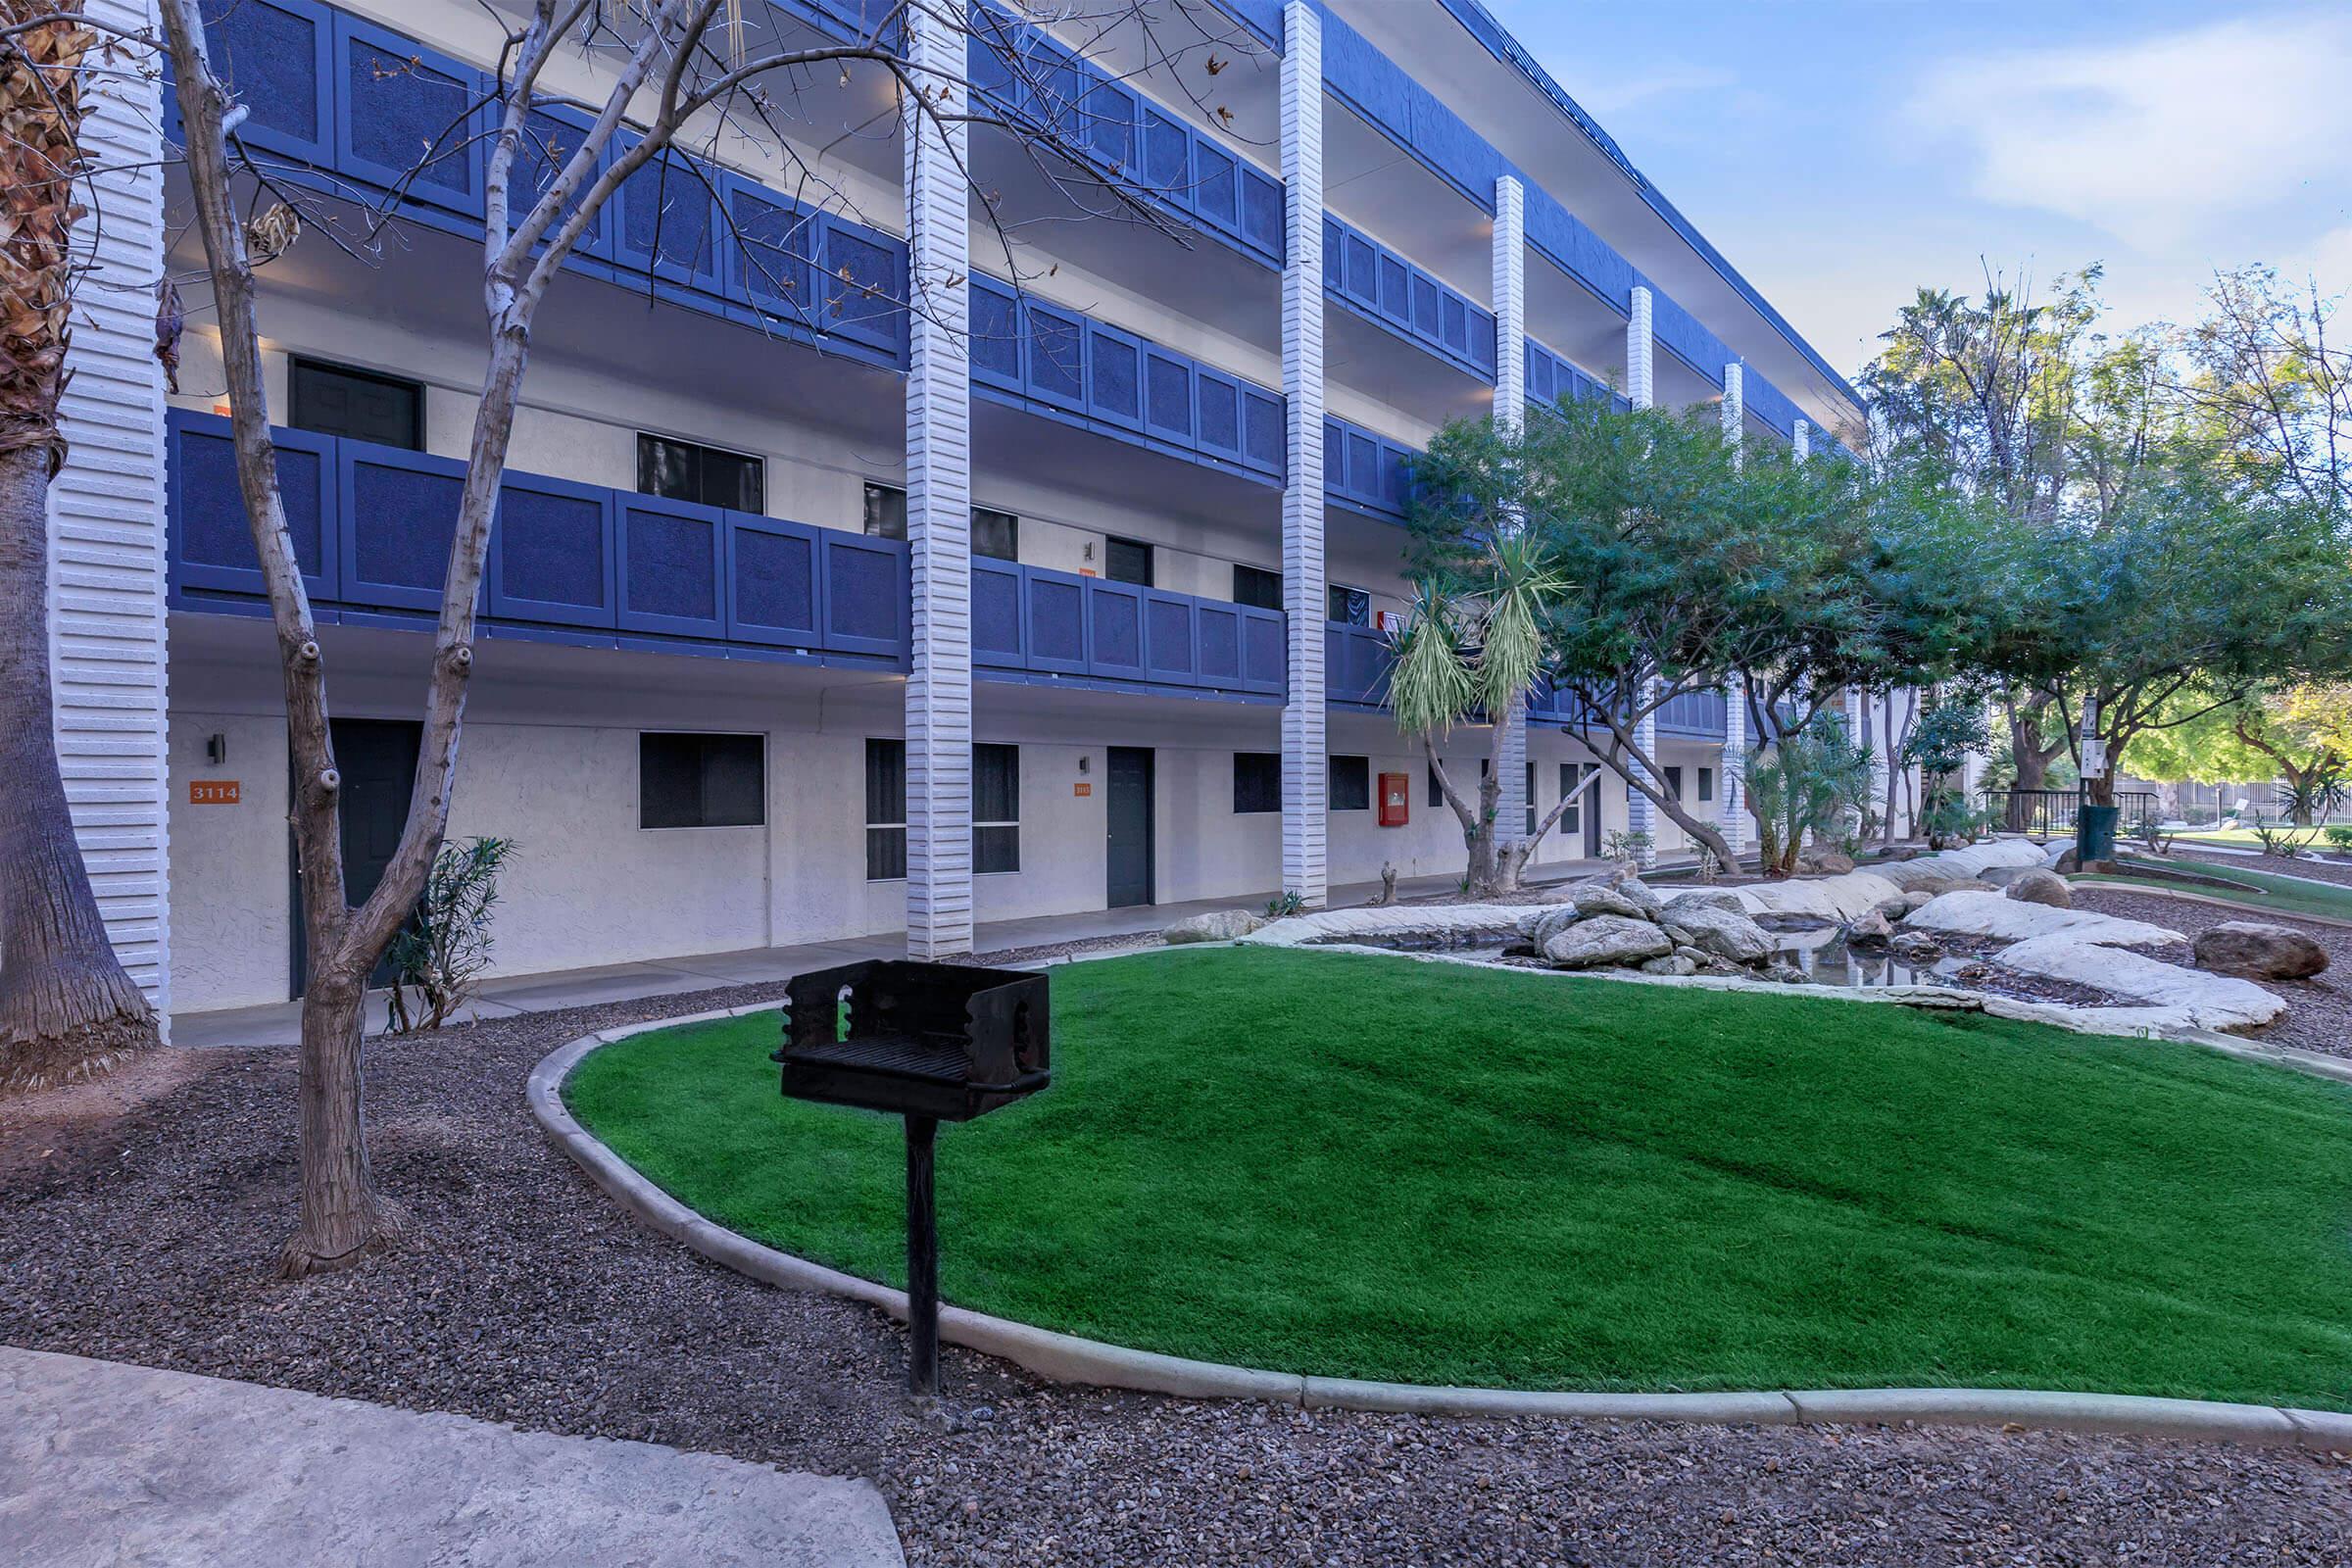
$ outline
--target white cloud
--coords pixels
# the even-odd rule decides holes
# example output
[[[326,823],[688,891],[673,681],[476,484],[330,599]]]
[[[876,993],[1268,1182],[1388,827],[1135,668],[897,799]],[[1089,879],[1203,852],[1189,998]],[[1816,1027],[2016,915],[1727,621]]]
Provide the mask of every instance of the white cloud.
[[[1973,145],[1975,192],[1987,200],[2038,208],[2096,225],[2132,243],[2155,250],[2188,237],[2219,219],[2308,197],[2316,223],[2333,221],[2352,160],[2352,15],[2299,12],[2231,20],[2154,37],[2096,47],[2005,53],[1948,63],[1930,72],[1913,106],[1919,123]]]
[[[1733,85],[1738,77],[1728,70],[1668,62],[1643,74],[1618,77],[1604,77],[1572,89],[1579,105],[1597,117],[1607,118],[1652,100],[1720,91]]]

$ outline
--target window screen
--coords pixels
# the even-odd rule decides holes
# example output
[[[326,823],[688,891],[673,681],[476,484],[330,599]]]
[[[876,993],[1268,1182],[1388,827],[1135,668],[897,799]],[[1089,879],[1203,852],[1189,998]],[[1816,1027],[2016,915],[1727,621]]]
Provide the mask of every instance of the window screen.
[[[1559,779],[1562,799],[1570,799],[1582,780],[1587,765],[1571,762],[1559,763]],[[1583,812],[1586,802],[1584,797],[1576,797],[1563,813],[1559,826],[1564,835],[1580,834],[1583,830]]]
[[[1525,834],[1532,837],[1536,830],[1538,819],[1537,803],[1537,774],[1535,761],[1525,763],[1525,793],[1526,816]]]
[[[1019,747],[1000,744],[976,744],[973,749],[972,808],[973,819],[973,861],[975,873],[1017,872],[1020,868],[1019,815]]]
[[[1678,765],[1662,766],[1663,791],[1667,798],[1678,803],[1683,799],[1683,768]]]
[[[906,876],[906,769],[904,741],[895,739],[867,739],[865,756],[866,795],[866,876],[868,880],[898,880]]]
[[[760,735],[647,732],[640,734],[640,826],[647,829],[760,825],[764,821],[763,746]]]
[[[986,508],[974,508],[971,514],[970,533],[970,553],[974,556],[1012,562],[1018,560],[1018,517],[1010,514]]]
[[[1715,798],[1715,769],[1703,766],[1697,769],[1697,801],[1701,803],[1711,803]]]
[[[1369,760],[1365,756],[1335,756],[1329,758],[1328,787],[1329,793],[1328,809],[1332,811],[1369,810],[1371,802]]]
[[[1236,814],[1269,813],[1281,811],[1281,756],[1275,753],[1235,753],[1233,808]]]
[[[1370,622],[1370,598],[1366,591],[1335,584],[1329,586],[1329,619],[1333,622],[1355,626],[1368,626]]]
[[[1283,609],[1283,580],[1280,572],[1237,564],[1234,567],[1233,601],[1244,606],[1278,612]]]
[[[866,535],[904,542],[907,536],[907,494],[903,488],[868,482],[863,488],[863,531]]]
[[[759,514],[764,512],[763,461],[759,458],[642,432],[638,438],[638,492],[646,494]]]
[[[295,428],[411,451],[423,451],[423,388],[421,383],[297,358],[289,363],[290,422]]]
[[[1150,544],[1110,536],[1106,541],[1104,575],[1107,580],[1149,586],[1152,584],[1152,553]]]

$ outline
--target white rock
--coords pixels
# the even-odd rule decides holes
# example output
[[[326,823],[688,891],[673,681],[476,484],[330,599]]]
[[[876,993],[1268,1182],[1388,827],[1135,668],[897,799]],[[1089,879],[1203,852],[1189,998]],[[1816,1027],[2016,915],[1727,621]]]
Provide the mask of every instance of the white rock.
[[[1687,905],[1695,905],[1744,913],[1744,907],[1738,889],[1718,887],[1690,889],[1677,891],[1663,898],[1662,917],[1671,917],[1674,910]]]
[[[1470,904],[1466,905],[1361,907],[1312,912],[1275,920],[1239,940],[1247,945],[1287,947],[1312,943],[1345,943],[1352,940],[1381,941],[1443,941],[1456,944],[1490,937],[1503,941],[1518,935],[1520,918],[1529,911],[1517,906]]]
[[[1710,955],[1742,963],[1762,962],[1776,951],[1770,934],[1744,913],[1701,905],[1684,905],[1673,909],[1666,923],[1677,936],[1676,941]]]
[[[1202,912],[1177,921],[1162,930],[1163,940],[1171,944],[1182,944],[1232,941],[1261,929],[1269,922],[1264,918],[1244,908]]]
[[[1997,965],[2021,972],[2087,986],[2141,1003],[2180,1011],[2196,1027],[2219,1030],[2254,1027],[2274,1021],[2287,1010],[2283,1000],[2250,981],[2180,967],[2126,949],[2090,944],[2074,931],[2062,931],[2011,944],[1992,958]]]
[[[1575,923],[1551,937],[1542,948],[1545,957],[1554,967],[1579,968],[1609,964],[1632,964],[1670,954],[1674,945],[1662,929],[1644,920],[1603,913]]]
[[[1628,878],[1623,880],[1586,883],[1576,887],[1571,903],[1580,913],[1591,915],[1606,914],[1639,919],[1656,919],[1663,906],[1657,895],[1637,879]]]
[[[1991,891],[1963,891],[1940,895],[1907,916],[1907,927],[2016,942],[2064,932],[2079,942],[2118,948],[2166,946],[2186,941],[2182,933],[2151,924],[2083,910],[2061,909],[2017,901]]]

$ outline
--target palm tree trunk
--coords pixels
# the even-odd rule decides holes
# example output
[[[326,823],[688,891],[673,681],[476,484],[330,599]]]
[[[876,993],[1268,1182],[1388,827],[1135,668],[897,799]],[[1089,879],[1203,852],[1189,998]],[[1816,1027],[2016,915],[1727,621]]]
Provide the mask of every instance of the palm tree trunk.
[[[0,1091],[44,1087],[91,1076],[159,1042],[155,1015],[112,949],[73,829],[55,744],[47,613],[47,491],[50,451],[44,442],[0,450],[0,778],[8,782],[0,794]]]

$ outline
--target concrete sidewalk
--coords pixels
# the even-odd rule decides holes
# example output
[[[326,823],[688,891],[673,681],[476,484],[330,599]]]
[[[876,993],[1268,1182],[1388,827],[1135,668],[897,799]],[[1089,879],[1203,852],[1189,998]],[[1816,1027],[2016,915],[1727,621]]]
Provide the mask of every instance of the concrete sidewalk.
[[[760,1565],[764,1568],[903,1568],[904,1558],[884,1501],[870,1482],[786,1473],[752,1463],[645,1444],[527,1433],[461,1416],[405,1412],[359,1401],[0,1347],[0,1564],[47,1568],[222,1568],[226,1565],[495,1568],[548,1565]]]
[[[750,984],[781,982],[808,970],[868,958],[905,956],[905,936],[897,933],[843,941],[695,956],[485,980],[458,1022]],[[1229,908],[1262,909],[1272,893],[1137,906],[983,923],[976,928],[975,949],[983,953],[1121,936],[1146,937],[1190,914]],[[299,1005],[290,1002],[252,1007],[173,1014],[170,1040],[176,1046],[226,1047],[296,1044],[300,1037]],[[1538,884],[1590,874],[1603,862],[1576,861],[1543,865],[1529,880]],[[1376,882],[1333,887],[1328,903],[1335,907],[1364,903],[1379,892]],[[1399,882],[1399,894],[1421,896],[1451,891],[1457,879],[1435,876]],[[369,998],[367,1030],[371,1036],[384,1030],[386,1000],[380,991]]]

